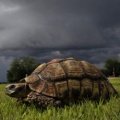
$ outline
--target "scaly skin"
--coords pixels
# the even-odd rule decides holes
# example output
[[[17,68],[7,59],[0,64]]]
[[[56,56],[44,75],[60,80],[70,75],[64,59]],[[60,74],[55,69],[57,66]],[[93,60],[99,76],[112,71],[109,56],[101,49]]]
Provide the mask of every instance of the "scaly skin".
[[[32,93],[28,94],[27,98],[23,100],[23,101],[27,102],[31,104],[31,103],[41,107],[44,108],[48,106],[53,106],[58,107],[62,105],[60,100],[57,100],[53,98],[45,96],[36,92],[30,92]]]

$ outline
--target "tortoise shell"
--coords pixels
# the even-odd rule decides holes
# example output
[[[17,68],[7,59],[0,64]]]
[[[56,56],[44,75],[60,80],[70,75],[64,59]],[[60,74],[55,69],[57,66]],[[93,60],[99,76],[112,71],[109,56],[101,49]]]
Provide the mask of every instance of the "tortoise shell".
[[[25,78],[26,83],[29,84],[30,89],[34,91],[50,97],[64,98],[67,97],[71,99],[77,97],[92,97],[94,98],[101,97],[105,98],[116,93],[116,91],[113,87],[109,82],[108,80],[104,75],[98,68],[91,64],[85,61],[81,61],[73,58],[69,58],[65,59],[55,59],[47,63],[44,63],[38,66],[32,73],[32,74]]]

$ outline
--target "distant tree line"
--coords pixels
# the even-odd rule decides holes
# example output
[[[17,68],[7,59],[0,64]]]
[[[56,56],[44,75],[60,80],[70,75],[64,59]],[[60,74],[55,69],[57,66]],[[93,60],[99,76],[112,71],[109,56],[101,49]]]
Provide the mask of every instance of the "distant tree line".
[[[31,74],[31,73],[39,64],[34,58],[30,57],[22,57],[20,58],[15,58],[11,64],[9,70],[7,72],[7,81],[10,82],[16,82],[23,78],[27,75]]]
[[[120,61],[116,59],[109,59],[107,60],[106,61],[104,67],[102,70],[103,73],[107,76],[111,76],[116,77],[120,76]]]

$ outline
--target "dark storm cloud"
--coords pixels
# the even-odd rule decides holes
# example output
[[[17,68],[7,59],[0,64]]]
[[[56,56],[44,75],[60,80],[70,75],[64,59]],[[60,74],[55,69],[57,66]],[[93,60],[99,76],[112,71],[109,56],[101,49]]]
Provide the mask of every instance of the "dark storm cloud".
[[[118,14],[120,13],[118,9],[120,2],[116,0],[114,2],[109,0],[101,1],[88,0],[84,1],[72,0],[63,0],[59,1],[53,0],[52,1],[44,0],[46,1],[40,0],[31,1],[25,0],[20,1],[16,0],[11,0],[11,4],[13,4],[11,8],[14,7],[11,10],[12,13],[8,16],[3,15],[3,22],[2,22],[4,27],[7,27],[3,32],[1,36],[3,36],[3,40],[0,48],[24,48],[28,47],[32,48],[53,48],[64,47],[62,48],[71,47],[78,47],[82,48],[87,47],[100,47],[109,46],[107,43],[109,40],[105,34],[107,33],[109,34],[107,31],[104,35],[104,31],[107,29],[114,29],[110,27],[114,27],[118,22],[119,18]],[[6,4],[6,8],[7,8],[9,13],[10,8],[9,4]],[[6,35],[7,31],[9,33]],[[4,7],[5,9],[5,4]]]
[[[97,64],[102,65],[105,60],[111,57],[119,57],[120,55],[120,6],[120,1],[118,0],[85,0],[30,0],[1,0],[0,3],[0,62],[2,63],[0,67],[1,72],[3,67],[5,72],[8,68],[9,64],[15,57],[28,56],[32,56],[38,59],[43,60],[51,59],[57,57],[67,57],[72,56],[87,60],[93,63]],[[0,72],[0,76],[3,74]]]

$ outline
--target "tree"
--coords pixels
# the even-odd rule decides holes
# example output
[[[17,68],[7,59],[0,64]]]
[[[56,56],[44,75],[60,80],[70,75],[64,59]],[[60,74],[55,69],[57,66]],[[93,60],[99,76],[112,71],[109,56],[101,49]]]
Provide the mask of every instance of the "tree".
[[[120,61],[119,61],[116,59],[109,59],[105,62],[104,71],[108,76],[115,76],[115,77],[120,75]]]
[[[38,62],[34,59],[30,57],[21,57],[23,58],[18,58],[14,59],[10,66],[10,68],[7,72],[7,78],[8,82],[16,82],[25,77],[27,73],[28,76],[38,65]]]

